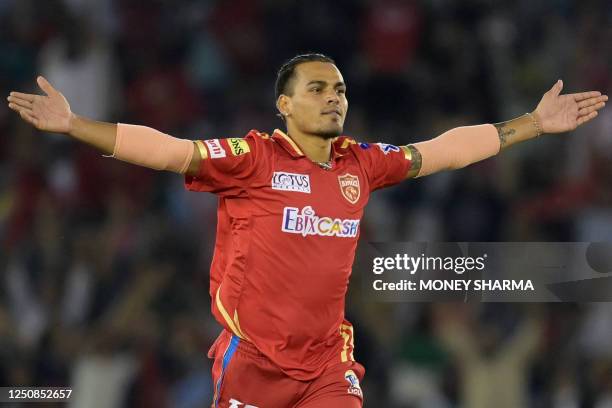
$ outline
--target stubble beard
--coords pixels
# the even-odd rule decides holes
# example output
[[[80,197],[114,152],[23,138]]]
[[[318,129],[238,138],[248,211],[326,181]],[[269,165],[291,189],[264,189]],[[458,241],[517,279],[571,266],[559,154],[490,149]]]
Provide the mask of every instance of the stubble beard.
[[[340,136],[341,132],[334,131],[332,132],[319,133],[315,134],[319,137],[320,137],[325,140],[333,139],[339,136]]]
[[[344,126],[340,125],[332,129],[323,129],[316,132],[315,131],[315,135],[322,138],[322,139],[327,140],[335,138],[341,135],[343,130],[343,127]]]

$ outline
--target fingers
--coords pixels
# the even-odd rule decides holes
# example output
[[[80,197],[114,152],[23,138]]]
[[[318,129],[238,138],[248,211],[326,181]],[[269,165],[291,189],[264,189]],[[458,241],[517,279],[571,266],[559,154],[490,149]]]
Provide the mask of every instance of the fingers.
[[[608,96],[606,95],[602,95],[604,96],[600,96],[594,97],[580,101],[577,105],[579,109],[587,107],[598,104],[604,102],[608,100]]]
[[[563,88],[563,81],[559,79],[553,86],[549,91],[552,95],[557,96],[558,96]]]
[[[17,92],[11,92],[8,98],[13,97],[21,99],[32,102],[34,99],[36,95],[23,93]]]
[[[579,102],[588,99],[601,96],[601,92],[597,91],[588,91],[586,92],[570,94],[569,95],[573,97],[576,102]]]
[[[15,100],[18,99],[28,102],[34,102],[36,98],[41,95],[30,94],[18,92],[12,91],[14,92],[10,92],[9,97],[6,99],[10,101],[8,102],[20,103],[22,102]],[[36,80],[39,86],[48,96],[55,95],[59,93],[44,77],[38,76]]]
[[[27,122],[37,127],[38,127],[39,121],[34,114],[31,109],[22,107],[17,105],[13,103],[9,103],[9,108],[19,113],[20,117]]]
[[[604,102],[600,102],[583,108],[580,108],[578,112],[579,116],[582,116],[590,113],[594,111],[596,111],[605,107],[605,103]]]
[[[30,116],[35,117],[35,115],[33,111],[31,109],[22,107],[14,104],[15,103],[9,103],[9,108],[15,111],[20,114],[23,112],[27,113]]]
[[[18,106],[29,109],[32,108],[33,102],[33,97],[32,100],[20,98],[15,96],[10,95],[7,99],[9,102]]]
[[[598,112],[597,111],[593,111],[587,115],[578,117],[577,121],[577,125],[579,126],[595,118],[598,114]]]
[[[596,91],[592,91],[574,95],[580,95],[584,98],[584,95],[591,95],[585,99],[583,99],[577,104],[579,109],[578,112],[578,116],[576,120],[577,125],[579,126],[595,118],[598,114],[598,110],[605,107],[605,103],[608,99],[608,95],[602,95]]]
[[[42,76],[38,76],[36,80],[39,86],[48,96],[57,93],[57,92],[49,82]]]
[[[21,118],[22,119],[36,127],[41,123],[34,113],[31,108],[20,106],[15,103],[11,102],[8,107],[18,113]]]
[[[22,119],[30,123],[35,126],[38,126],[38,119],[34,113],[32,109],[32,102],[19,98],[12,96],[13,93],[7,98],[9,101],[8,107],[18,113]]]

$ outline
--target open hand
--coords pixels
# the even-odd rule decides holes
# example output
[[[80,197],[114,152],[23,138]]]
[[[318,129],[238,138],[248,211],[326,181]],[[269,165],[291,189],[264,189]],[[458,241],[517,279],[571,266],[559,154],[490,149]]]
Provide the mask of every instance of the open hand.
[[[19,113],[22,119],[36,127],[38,130],[60,133],[66,133],[70,132],[71,120],[73,116],[69,104],[64,96],[58,91],[43,77],[39,76],[36,81],[46,95],[40,95],[28,94],[17,92],[11,92],[7,99],[9,102],[9,108]]]
[[[534,112],[543,133],[558,133],[570,131],[591,120],[597,116],[598,110],[603,108],[608,99],[608,95],[603,95],[598,91],[593,91],[562,95],[560,93],[563,87],[563,82],[559,79],[549,91],[545,93]]]

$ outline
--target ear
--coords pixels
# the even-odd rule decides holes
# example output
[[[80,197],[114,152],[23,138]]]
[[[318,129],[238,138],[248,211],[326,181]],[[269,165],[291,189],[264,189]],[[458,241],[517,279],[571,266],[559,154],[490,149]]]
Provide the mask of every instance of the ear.
[[[278,110],[283,117],[286,117],[291,115],[291,99],[287,96],[283,94],[278,97],[276,105]]]

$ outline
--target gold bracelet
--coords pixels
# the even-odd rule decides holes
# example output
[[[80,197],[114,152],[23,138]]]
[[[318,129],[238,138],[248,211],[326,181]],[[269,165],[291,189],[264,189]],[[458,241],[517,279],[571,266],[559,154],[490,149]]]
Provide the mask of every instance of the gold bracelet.
[[[535,117],[532,113],[526,113],[532,120],[537,132],[537,136],[535,137],[538,137],[543,133],[540,126]]]

